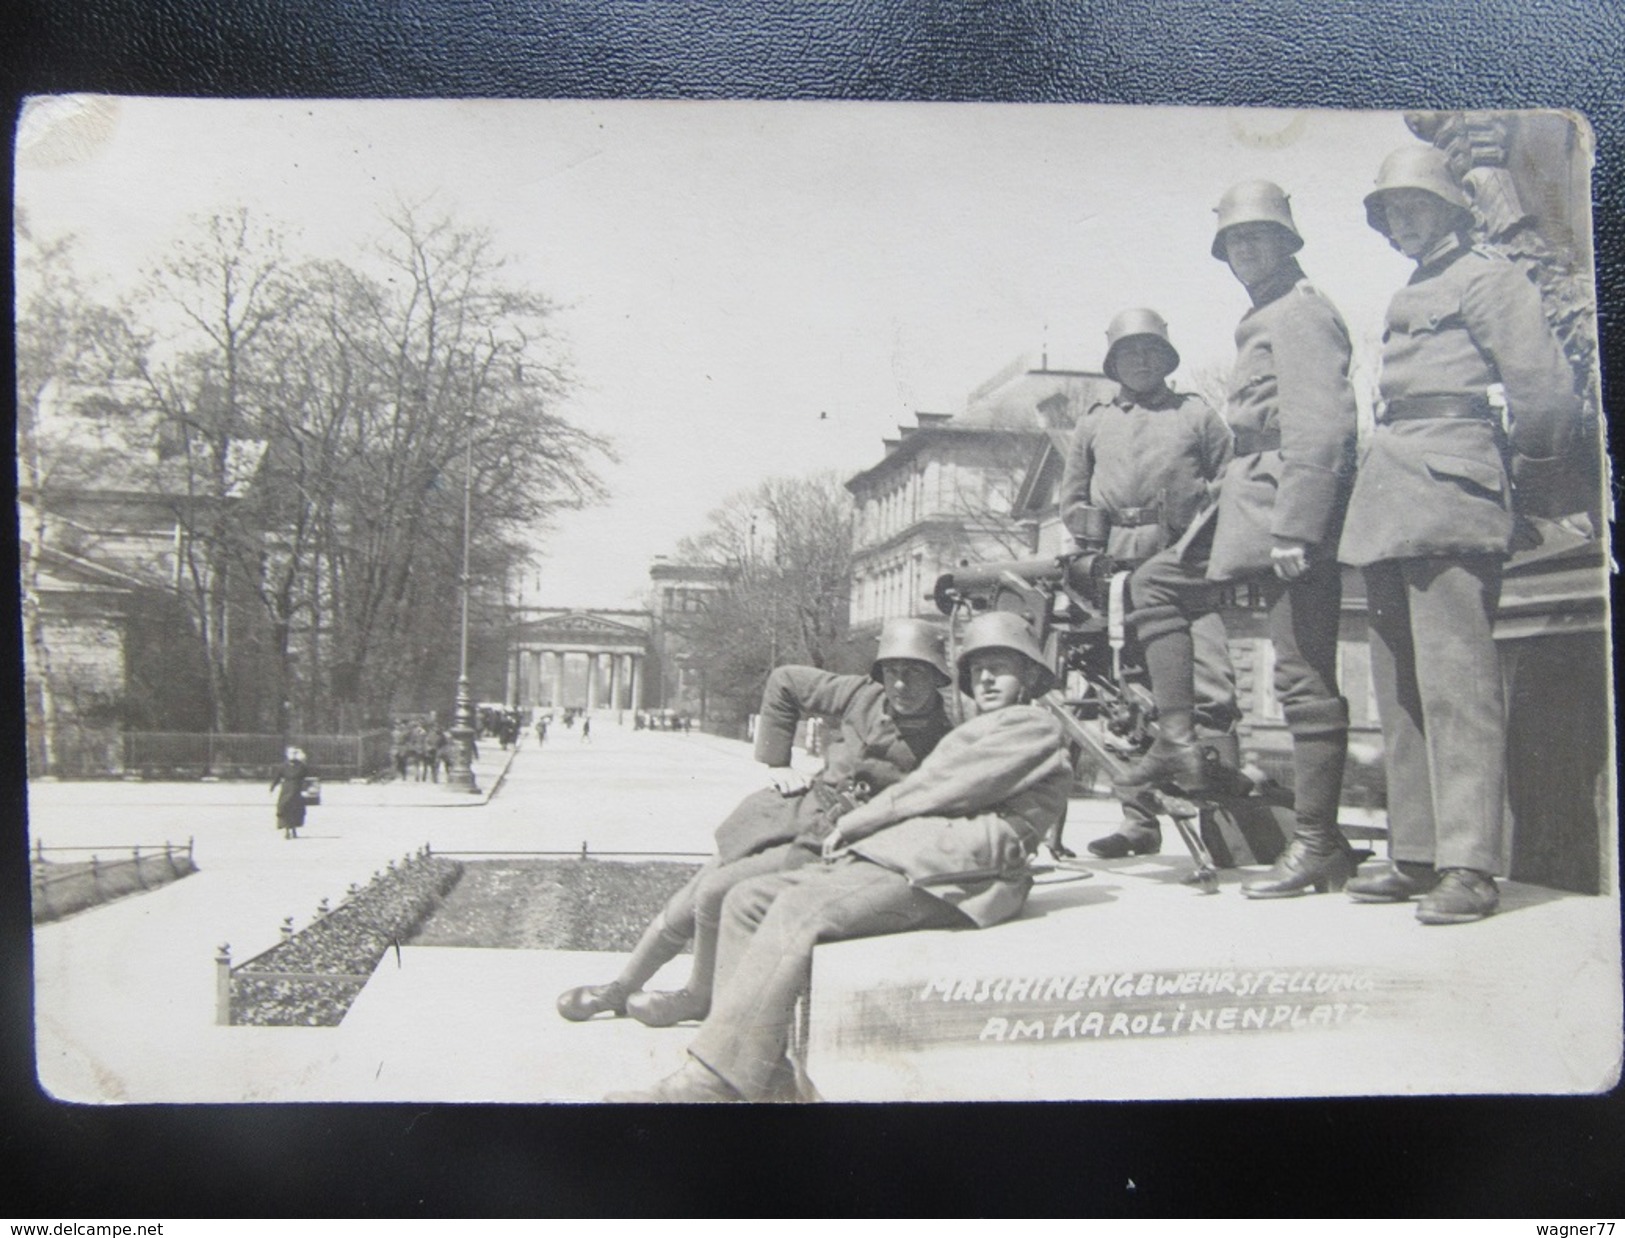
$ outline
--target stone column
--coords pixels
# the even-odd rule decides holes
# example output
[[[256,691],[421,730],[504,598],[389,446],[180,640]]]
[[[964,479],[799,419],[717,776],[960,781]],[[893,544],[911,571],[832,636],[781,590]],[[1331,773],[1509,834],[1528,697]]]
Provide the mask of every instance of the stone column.
[[[597,708],[598,677],[599,667],[599,656],[597,652],[588,652],[587,657],[587,671],[586,708],[589,714]]]
[[[634,654],[630,656],[631,664],[631,708],[635,713],[642,710],[642,669],[643,659],[641,655]]]
[[[505,682],[504,703],[509,708],[515,708],[519,703],[519,685],[518,680],[519,652],[510,648],[507,655],[507,661]]]
[[[608,707],[613,710],[618,710],[622,707],[620,701],[621,685],[621,659],[619,654],[612,652],[607,655],[609,675],[608,688]]]

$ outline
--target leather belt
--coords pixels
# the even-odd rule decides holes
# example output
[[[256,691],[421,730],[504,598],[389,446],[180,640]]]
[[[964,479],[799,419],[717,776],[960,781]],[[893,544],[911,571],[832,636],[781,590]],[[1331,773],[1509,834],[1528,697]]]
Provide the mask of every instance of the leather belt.
[[[1235,447],[1236,456],[1243,457],[1281,449],[1281,437],[1278,430],[1269,430],[1256,432],[1240,431],[1236,434]]]
[[[1397,398],[1388,402],[1381,420],[1385,422],[1435,419],[1492,420],[1496,416],[1486,397],[1451,394],[1430,394]]]
[[[1160,524],[1161,520],[1161,505],[1146,506],[1115,509],[1111,514],[1112,525],[1119,527],[1135,527]]]

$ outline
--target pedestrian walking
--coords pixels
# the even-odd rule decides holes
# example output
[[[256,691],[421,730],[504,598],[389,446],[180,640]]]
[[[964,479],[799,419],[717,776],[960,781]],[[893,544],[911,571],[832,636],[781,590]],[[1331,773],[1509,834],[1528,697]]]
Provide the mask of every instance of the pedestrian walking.
[[[276,827],[282,830],[286,840],[293,840],[304,823],[306,814],[305,783],[308,772],[305,753],[297,747],[288,747],[285,754],[285,761],[274,773],[268,790],[277,792],[276,809]]]

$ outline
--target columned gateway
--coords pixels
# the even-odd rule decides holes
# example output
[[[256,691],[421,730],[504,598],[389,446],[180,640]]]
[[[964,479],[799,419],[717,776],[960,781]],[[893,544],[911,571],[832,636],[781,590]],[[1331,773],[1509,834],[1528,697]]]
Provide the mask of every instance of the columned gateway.
[[[506,704],[522,710],[606,709],[635,711],[642,708],[643,663],[649,652],[651,616],[643,611],[595,611],[528,608],[510,630],[507,664]]]

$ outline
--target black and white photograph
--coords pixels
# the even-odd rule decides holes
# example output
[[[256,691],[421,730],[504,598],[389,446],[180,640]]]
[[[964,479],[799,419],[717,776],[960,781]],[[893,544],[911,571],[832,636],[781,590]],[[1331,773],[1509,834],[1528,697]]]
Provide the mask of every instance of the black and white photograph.
[[[60,93],[27,99],[15,135],[17,452],[36,1070],[48,1096],[89,1105],[291,1102],[767,1104],[1599,1095],[1618,1085],[1622,1042],[1608,489],[1594,281],[1591,124],[1566,109],[1361,111],[912,102],[198,99]]]

